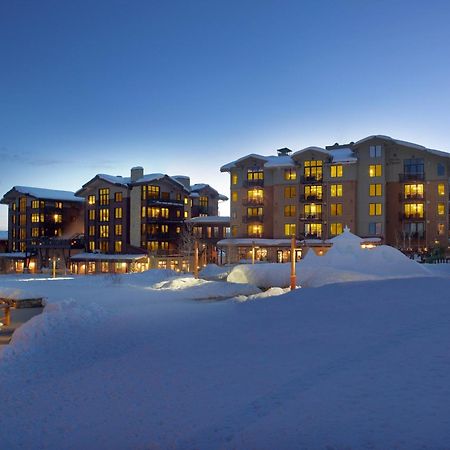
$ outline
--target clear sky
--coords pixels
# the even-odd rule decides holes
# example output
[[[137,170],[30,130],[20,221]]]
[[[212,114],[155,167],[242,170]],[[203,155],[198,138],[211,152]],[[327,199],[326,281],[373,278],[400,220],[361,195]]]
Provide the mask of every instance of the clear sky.
[[[219,166],[247,153],[272,154],[275,149],[286,146],[295,150],[311,145],[323,146],[337,142],[354,141],[371,134],[386,134],[450,152],[450,0],[407,0],[185,1],[136,1],[2,0],[0,6],[0,190],[2,194],[16,184],[75,190],[97,173],[128,175],[131,166],[143,165],[146,173],[190,174],[192,182],[207,182],[226,194],[229,187],[228,175],[219,173]],[[6,229],[6,207],[0,207],[0,229]]]

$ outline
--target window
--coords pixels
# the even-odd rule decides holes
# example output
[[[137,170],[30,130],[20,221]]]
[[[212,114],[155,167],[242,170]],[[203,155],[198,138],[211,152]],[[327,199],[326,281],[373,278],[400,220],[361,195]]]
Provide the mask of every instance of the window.
[[[261,207],[250,207],[248,208],[247,209],[247,214],[249,217],[253,217],[262,216],[263,214],[263,208]]]
[[[184,217],[185,219],[188,218],[188,211],[184,211]]]
[[[296,216],[296,206],[294,205],[286,205],[284,208],[284,216],[287,217],[292,217]]]
[[[160,190],[159,186],[152,185],[148,185],[147,188],[147,198],[155,200],[155,199],[159,199],[160,194]]]
[[[284,226],[284,232],[285,236],[295,236],[296,232],[296,224],[294,223],[286,223]]]
[[[382,234],[382,223],[378,222],[370,222],[369,225],[369,234],[378,236]]]
[[[382,176],[382,165],[380,164],[376,164],[374,165],[369,165],[369,177],[378,177]]]
[[[330,196],[333,197],[342,197],[343,193],[343,185],[341,184],[331,184],[330,187]]]
[[[169,229],[168,225],[161,225],[161,233],[165,234],[168,233]]]
[[[262,237],[263,233],[263,225],[257,224],[250,224],[252,225],[248,225],[247,230],[249,238],[250,237]]]
[[[304,177],[311,180],[320,181],[322,180],[323,170],[323,161],[319,160],[313,160],[309,161],[305,161],[304,164]]]
[[[122,202],[123,198],[123,196],[122,192],[115,192],[114,196],[115,202]]]
[[[382,184],[378,183],[374,184],[370,184],[369,187],[369,196],[371,197],[382,196]]]
[[[32,203],[32,208],[34,209],[38,209],[39,207],[39,200],[33,200]]]
[[[380,145],[371,145],[369,148],[369,153],[371,158],[377,158],[381,157],[381,152],[382,146]]]
[[[199,203],[200,207],[205,208],[209,207],[208,206],[208,197],[206,196],[201,196],[199,199]]]
[[[420,199],[424,198],[424,185],[422,184],[406,184],[404,187],[404,197],[405,199],[414,198]]]
[[[99,201],[100,205],[108,205],[109,203],[109,188],[103,188],[99,190]]]
[[[330,212],[331,216],[341,216],[342,214],[343,207],[342,203],[332,203],[330,206]]]
[[[109,220],[109,209],[105,208],[99,210],[99,221],[104,222],[110,221]]]
[[[37,227],[33,227],[32,230],[32,237],[39,237],[39,228]]]
[[[343,175],[343,168],[342,164],[337,164],[339,165],[332,165],[330,168],[330,174],[331,178],[342,177]]]
[[[96,212],[95,210],[89,210],[89,220],[95,220]]]
[[[445,215],[445,203],[438,203],[437,206],[437,211],[438,215]]]
[[[185,196],[184,199],[184,204],[187,205],[188,203],[188,197]]]
[[[156,252],[158,249],[158,242],[156,241],[151,241],[147,242],[147,248],[149,251]]]
[[[382,215],[382,204],[380,203],[369,203],[369,215],[372,216],[378,216]]]
[[[33,213],[31,216],[31,222],[36,223],[37,223],[41,220],[38,219],[40,219],[40,215],[37,213]]]
[[[55,202],[55,208],[60,209],[64,208],[63,207],[63,203],[61,202]]]
[[[238,183],[238,175],[236,173],[232,173],[231,178],[231,184],[233,185],[237,185]]]
[[[305,195],[305,199],[308,200],[321,200],[322,198],[322,188],[324,188],[320,185],[305,185],[304,189]]]
[[[295,198],[296,196],[296,187],[294,186],[289,186],[284,188],[284,198]]]
[[[95,250],[95,242],[93,241],[89,241],[89,249],[91,252]]]
[[[263,189],[259,189],[255,188],[255,189],[248,190],[247,195],[247,199],[249,203],[262,204],[264,199],[264,193]]]
[[[103,238],[108,238],[109,236],[109,226],[107,225],[100,225],[99,230],[100,228],[100,237]]]
[[[115,227],[115,235],[117,236],[121,236],[122,234],[122,224],[116,224]]]
[[[437,188],[438,192],[438,196],[445,196],[445,184],[443,183],[439,183]]]
[[[60,214],[54,214],[53,217],[54,222],[57,223],[62,223],[62,215]]]
[[[404,174],[406,179],[424,179],[424,160],[421,158],[416,158],[412,159],[408,159],[404,160]]]
[[[170,199],[170,192],[161,192],[160,196],[162,200],[169,201]]]
[[[437,176],[445,176],[445,166],[443,164],[439,163],[437,165]]]
[[[284,174],[284,179],[287,181],[292,181],[296,180],[296,169],[285,169]]]
[[[425,229],[424,226],[424,222],[413,222],[409,223],[405,223],[403,229],[404,237],[423,238]]]
[[[330,234],[334,236],[341,234],[343,231],[343,224],[341,223],[331,223],[330,226]]]
[[[90,225],[88,231],[89,236],[93,236],[95,235],[95,231],[96,229],[95,225]]]
[[[181,227],[177,226],[176,229],[176,234],[180,234],[181,232]]]
[[[318,223],[306,223],[305,226],[305,235],[307,236],[311,236],[319,238],[322,236],[322,224]]]
[[[122,217],[123,212],[122,207],[119,207],[115,208],[115,218],[117,219],[121,219]]]
[[[238,192],[236,191],[232,191],[231,196],[232,203],[233,202],[237,202],[238,200]]]
[[[404,207],[404,214],[406,218],[423,218],[424,216],[424,204],[422,203],[418,203],[416,204],[405,204]]]
[[[168,250],[169,248],[169,243],[166,241],[161,241],[160,244],[160,249],[164,250]]]
[[[115,241],[115,252],[116,252],[120,253],[122,250],[122,241]]]
[[[237,232],[238,230],[236,225],[232,225],[234,226],[231,226],[231,236],[235,237],[237,236]]]
[[[443,223],[438,223],[437,225],[437,229],[438,235],[444,235],[445,233],[445,224]]]
[[[304,207],[304,214],[306,218],[310,218],[319,219],[321,218],[322,210],[322,205],[320,204],[310,203],[312,204],[305,204]]]
[[[95,205],[96,201],[96,199],[95,195],[89,195],[88,198],[88,204],[91,205]]]
[[[264,174],[262,169],[248,169],[247,174],[247,180],[250,181],[263,180],[264,178]]]

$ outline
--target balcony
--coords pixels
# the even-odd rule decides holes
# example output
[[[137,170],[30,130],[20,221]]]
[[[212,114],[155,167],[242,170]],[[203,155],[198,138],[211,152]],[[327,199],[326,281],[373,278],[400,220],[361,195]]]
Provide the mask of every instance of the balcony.
[[[321,184],[323,181],[323,177],[321,176],[308,176],[302,175],[301,178],[301,182],[305,184]]]
[[[425,199],[425,195],[423,194],[404,194],[400,193],[399,196],[399,201],[403,202],[414,201],[424,201]]]
[[[311,194],[307,195],[303,194],[301,195],[300,196],[300,201],[311,202],[322,202],[322,195],[315,195]]]
[[[400,220],[404,220],[421,221],[425,221],[425,219],[424,214],[418,214],[420,213],[412,214],[400,213],[399,216]]]
[[[146,203],[144,204],[169,204],[181,205],[185,204],[183,200],[167,199],[165,199],[161,198],[157,197],[159,198],[148,198],[142,202]]]
[[[244,187],[263,187],[264,185],[264,179],[254,179],[250,180],[244,180]]]
[[[405,232],[405,238],[408,242],[409,239],[414,240],[425,240],[425,232],[417,232],[411,233]],[[403,231],[402,233],[402,239],[403,237]]]
[[[321,235],[316,233],[317,234],[308,233],[310,234],[305,234],[305,239],[322,239],[322,236]]]
[[[262,215],[244,215],[243,218],[242,217],[244,223],[250,223],[257,222],[261,223],[264,222],[264,216]]]
[[[423,181],[425,178],[425,174],[423,173],[400,173],[399,176],[399,180],[400,182],[413,181]]]
[[[246,198],[243,202],[244,205],[247,206],[263,206],[264,204],[264,199],[262,198]]]
[[[318,213],[314,214],[303,214],[300,218],[300,220],[305,221],[321,221],[322,219],[322,213]]]

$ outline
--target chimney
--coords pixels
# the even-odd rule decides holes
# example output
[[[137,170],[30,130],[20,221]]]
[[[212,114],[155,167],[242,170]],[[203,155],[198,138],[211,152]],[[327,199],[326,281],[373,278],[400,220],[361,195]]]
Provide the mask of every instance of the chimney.
[[[143,167],[139,166],[131,168],[131,182],[134,182],[143,177],[144,173],[144,171]]]

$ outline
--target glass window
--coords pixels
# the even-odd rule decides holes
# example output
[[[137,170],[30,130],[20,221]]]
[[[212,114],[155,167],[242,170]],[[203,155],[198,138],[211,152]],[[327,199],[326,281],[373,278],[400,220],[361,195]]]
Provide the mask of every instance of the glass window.
[[[382,184],[378,183],[374,184],[370,184],[369,187],[369,196],[373,197],[378,196],[382,196]]]
[[[304,189],[305,193],[305,199],[308,200],[321,200],[322,198],[323,186],[321,185],[305,185]]]
[[[250,217],[255,217],[262,216],[263,214],[263,208],[261,207],[248,207],[247,210],[247,215]]]
[[[295,198],[296,196],[296,187],[294,186],[289,186],[284,188],[284,198]]]
[[[116,224],[115,227],[115,235],[117,236],[121,236],[122,234],[122,224]]]
[[[108,221],[109,221],[109,209],[105,208],[99,210],[99,221],[103,222]]]
[[[123,212],[122,207],[119,207],[115,208],[115,218],[117,219],[121,219],[122,217]]]
[[[439,163],[437,165],[437,175],[440,176],[445,176],[445,166],[443,164]]]
[[[377,216],[382,215],[382,204],[380,203],[369,203],[369,215],[372,216]]]
[[[420,179],[422,179],[424,174],[424,160],[421,158],[415,158],[413,159],[408,159],[404,160],[404,174],[408,176],[411,178],[416,177],[420,177]]]
[[[285,236],[295,236],[296,232],[296,224],[292,223],[288,223],[284,225],[284,232]]]
[[[100,225],[99,230],[100,228],[100,237],[103,238],[108,238],[109,236],[109,226],[107,225]]]
[[[250,181],[262,180],[264,179],[264,175],[263,170],[258,168],[259,169],[248,169],[247,174],[247,180]]]
[[[285,169],[284,173],[284,177],[286,181],[292,181],[296,180],[296,169]]]
[[[341,177],[343,176],[343,168],[342,164],[337,164],[339,165],[332,165],[330,168],[330,175],[332,178]]]
[[[342,215],[343,207],[342,203],[332,203],[330,206],[330,215],[333,216],[340,216]]]
[[[108,205],[109,203],[109,192],[110,192],[109,188],[103,188],[99,190],[99,201],[100,205]]]
[[[248,235],[251,237],[262,237],[263,233],[263,225],[257,224],[249,224],[247,228]]]
[[[404,197],[405,199],[412,198],[423,198],[424,196],[424,185],[422,184],[406,184],[404,187]]]
[[[307,179],[318,181],[322,180],[323,170],[323,161],[321,160],[312,160],[308,161],[304,161],[304,177]]]
[[[115,252],[121,252],[122,250],[122,241],[115,241]]]
[[[418,203],[416,204],[405,204],[404,207],[404,213],[406,218],[423,218],[424,216],[424,204],[422,203]]]
[[[445,184],[443,183],[439,183],[438,186],[438,196],[445,196]]]
[[[284,216],[287,217],[292,217],[296,216],[296,205],[286,205],[284,208]]]
[[[330,234],[335,236],[341,234],[343,231],[343,224],[341,223],[331,223],[330,226]]]
[[[333,197],[342,197],[343,193],[343,185],[341,184],[331,184],[330,187],[330,196]]]
[[[438,215],[443,216],[441,215],[445,215],[445,203],[438,203],[437,206],[437,211]]]
[[[96,199],[95,195],[89,195],[88,198],[88,204],[90,205],[94,205],[96,203]]]
[[[380,164],[372,164],[374,165],[369,165],[369,177],[378,177],[382,176],[382,165]]]
[[[122,192],[116,192],[114,195],[116,203],[117,202],[121,202],[123,200],[123,196]]]
[[[314,237],[321,238],[322,234],[322,224],[318,223],[306,223],[305,226],[305,235],[308,236],[312,236]]]
[[[238,200],[238,192],[236,191],[232,191],[231,199],[233,202],[237,202]]]
[[[263,189],[259,189],[255,188],[256,189],[252,189],[247,192],[247,198],[248,202],[253,203],[263,203],[264,193]]]
[[[369,225],[369,234],[372,235],[377,235],[377,236],[382,234],[382,223],[378,222],[370,222]]]
[[[370,157],[372,158],[376,158],[381,157],[381,152],[382,146],[380,145],[371,145],[369,148]]]
[[[238,183],[238,175],[236,173],[232,173],[231,178],[231,184],[233,185],[237,185]]]

